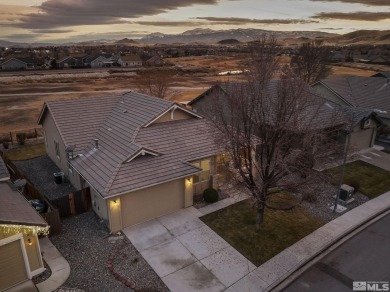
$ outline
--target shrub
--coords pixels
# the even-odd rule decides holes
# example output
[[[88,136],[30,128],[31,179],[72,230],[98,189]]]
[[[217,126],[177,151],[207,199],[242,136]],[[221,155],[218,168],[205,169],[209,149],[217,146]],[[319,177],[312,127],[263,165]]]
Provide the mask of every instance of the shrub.
[[[217,190],[216,190],[212,188],[207,188],[209,189],[204,190],[203,195],[204,201],[208,203],[213,203],[217,201],[218,201],[218,194]]]
[[[302,195],[302,200],[310,203],[315,203],[317,201],[317,197],[314,191],[312,192],[306,192],[303,194]]]
[[[360,188],[360,183],[356,181],[351,181],[349,184],[350,186],[354,188],[354,193],[358,192]]]
[[[26,133],[17,133],[16,136],[17,141],[19,145],[24,145],[25,143],[26,137]]]
[[[4,148],[4,149],[8,149],[9,147],[9,142],[7,141],[3,141],[2,144]]]

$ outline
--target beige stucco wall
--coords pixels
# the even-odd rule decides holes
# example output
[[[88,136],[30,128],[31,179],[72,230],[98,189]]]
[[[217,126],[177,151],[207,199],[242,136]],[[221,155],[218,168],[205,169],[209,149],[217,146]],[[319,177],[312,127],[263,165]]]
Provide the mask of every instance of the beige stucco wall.
[[[43,264],[40,251],[39,242],[37,235],[29,235],[23,234],[23,239],[25,243],[25,246],[29,263],[30,269],[30,270],[33,274],[36,270],[43,268]],[[4,239],[17,234],[17,232],[13,231],[7,232],[2,229],[4,228],[0,228],[0,240]],[[30,237],[32,244],[31,246],[27,244],[28,240]]]
[[[46,136],[45,142],[45,146],[46,152],[51,159],[65,174],[69,179],[72,184],[77,190],[81,189],[80,182],[80,176],[74,169],[71,173],[68,168],[67,160],[64,143],[57,129],[52,116],[51,116],[50,112],[46,112],[42,125],[45,131]],[[56,154],[54,141],[56,141],[59,143],[60,159],[58,159]]]
[[[93,188],[90,188],[91,193],[92,207],[94,212],[101,218],[105,220],[108,220],[108,215],[107,200],[103,199]]]
[[[180,120],[194,118],[194,116],[180,109],[176,109],[174,110],[173,111],[173,120],[171,114],[172,110],[168,112],[156,120],[154,123],[159,123],[166,122],[174,120]]]

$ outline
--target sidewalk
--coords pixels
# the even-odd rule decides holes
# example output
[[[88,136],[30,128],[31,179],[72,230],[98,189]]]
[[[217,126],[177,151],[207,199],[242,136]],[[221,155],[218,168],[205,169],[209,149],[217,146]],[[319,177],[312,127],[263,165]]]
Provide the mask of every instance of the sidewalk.
[[[36,286],[40,292],[49,292],[53,291],[62,285],[68,278],[70,274],[70,266],[66,260],[57,249],[51,242],[48,237],[46,237],[39,240],[41,250],[43,254],[43,258],[49,266],[52,272],[51,276],[47,280],[36,285]]]
[[[390,209],[390,191],[380,196],[371,200],[360,206],[353,209],[345,214],[330,222],[283,251],[225,290],[231,292],[248,291],[270,291],[283,281],[295,271],[326,249],[363,224],[380,214]]]

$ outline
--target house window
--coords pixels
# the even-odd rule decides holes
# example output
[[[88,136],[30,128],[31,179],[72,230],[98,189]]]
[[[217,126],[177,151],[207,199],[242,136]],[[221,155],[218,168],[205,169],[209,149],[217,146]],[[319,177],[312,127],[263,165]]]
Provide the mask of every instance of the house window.
[[[58,160],[61,160],[60,157],[59,143],[55,140],[54,139],[55,152]]]
[[[200,182],[207,181],[210,179],[210,170],[211,160],[209,159],[202,159],[204,160],[193,161],[192,163],[193,165],[202,169],[202,172],[199,174],[195,174],[193,177],[193,183],[195,184]]]

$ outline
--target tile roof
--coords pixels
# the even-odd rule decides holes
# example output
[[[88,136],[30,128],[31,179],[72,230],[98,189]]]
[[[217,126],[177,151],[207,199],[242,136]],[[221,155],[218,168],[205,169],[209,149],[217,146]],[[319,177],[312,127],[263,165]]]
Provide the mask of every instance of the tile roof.
[[[349,105],[366,109],[370,109],[376,111],[380,117],[390,118],[390,83],[388,79],[384,78],[354,76],[346,78],[326,79],[319,82],[326,86],[347,102]]]
[[[193,159],[214,155],[217,151],[210,134],[206,131],[207,125],[205,120],[200,118],[153,124],[147,127],[143,127],[175,105],[171,102],[137,93],[131,92],[120,96],[100,99],[66,100],[58,102],[48,102],[47,107],[52,114],[64,141],[77,144],[75,152],[84,154],[70,161],[73,166],[103,197],[107,197],[143,188],[160,183],[194,174],[200,170],[187,162]],[[143,150],[150,151],[158,156],[147,154],[137,156]],[[98,138],[99,144],[98,150],[95,148],[94,138]],[[71,120],[66,116],[73,111]],[[101,106],[103,101],[107,102],[106,106]],[[87,117],[84,117],[83,111],[87,112]],[[75,113],[72,109],[76,109]]]
[[[0,181],[7,180],[10,178],[10,175],[6,166],[4,162],[0,156]]]
[[[46,226],[48,225],[44,219],[43,219],[23,196],[18,192],[13,190],[9,184],[5,182],[0,182],[0,223],[3,224],[21,225],[38,226]]]

